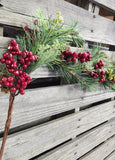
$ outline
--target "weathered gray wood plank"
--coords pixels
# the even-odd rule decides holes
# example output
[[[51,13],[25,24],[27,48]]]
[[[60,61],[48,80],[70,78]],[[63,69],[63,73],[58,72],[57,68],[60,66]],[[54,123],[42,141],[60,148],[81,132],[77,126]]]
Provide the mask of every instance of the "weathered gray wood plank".
[[[77,85],[67,85],[69,86],[65,86],[51,87],[43,88],[27,90],[26,91],[25,95],[23,96],[20,95],[16,97],[14,105],[13,118],[12,122],[11,127],[12,128],[22,125],[39,120],[40,119],[48,117],[63,112],[73,109],[77,109],[76,110],[80,107],[84,106],[106,99],[111,98],[115,96],[115,92],[106,92],[102,90],[101,91],[89,92],[85,92],[81,91]],[[8,94],[0,93],[0,114],[1,112],[0,116],[0,131],[3,131],[6,118],[7,114],[8,104]],[[114,102],[109,102],[112,103]]]
[[[2,8],[0,8],[0,24],[11,25],[12,26],[23,27],[27,25],[31,27],[32,27],[32,18],[31,17],[20,14],[14,13],[7,10],[5,10]]]
[[[115,160],[115,151],[113,152],[108,156],[106,156],[108,157],[104,159],[107,160]]]
[[[9,136],[7,141],[6,144],[5,151],[3,159],[20,160],[26,160],[35,156],[69,139],[74,137],[95,126],[108,120],[113,117],[115,113],[113,113],[115,110],[113,102],[108,102],[110,103],[103,104],[86,110],[67,116],[50,122],[43,124],[44,125],[34,127]]]
[[[0,35],[0,48],[4,48],[2,49],[7,48],[9,41],[10,43],[11,38],[5,37],[1,37]],[[0,53],[1,55],[1,51]]]
[[[111,122],[109,122],[107,123],[94,129],[89,131],[89,132],[84,134],[79,137],[74,139],[70,142],[59,147],[44,155],[39,158],[34,159],[37,160],[69,160],[75,160],[80,157],[84,155],[84,154],[88,152],[95,147],[110,137],[115,134],[115,120]]]
[[[63,0],[51,0],[37,1],[33,0],[27,1],[28,0],[22,1],[20,1],[16,0],[14,4],[13,0],[2,0],[1,4],[3,5],[2,10],[0,10],[0,23],[19,26],[23,26],[25,23],[25,26],[28,22],[29,26],[31,21],[27,16],[25,17],[24,15],[19,15],[22,14],[29,15],[29,16],[34,14],[37,8],[41,8],[42,12],[46,15],[52,14],[52,15],[56,14],[57,11],[61,11],[63,18],[64,16],[65,23],[70,25],[71,24],[74,22],[79,21],[78,26],[81,31],[80,30],[80,35],[86,39],[86,40],[93,41],[115,45],[115,38],[114,36],[115,24],[114,22],[110,20],[97,15],[95,16],[94,17],[95,14],[89,12],[77,6],[71,4]],[[8,11],[9,9],[10,11],[10,12]],[[69,9],[69,13],[68,11]],[[69,19],[68,17],[69,15]]]
[[[0,36],[3,36],[3,27],[0,26]]]
[[[87,155],[79,159],[80,160],[94,160],[92,159],[97,160],[102,160],[115,149],[115,136],[111,138],[106,141],[106,142],[95,149],[87,154]]]
[[[115,13],[115,1],[113,0],[89,0],[92,1],[94,3],[99,5],[100,6],[105,8],[114,13]]]

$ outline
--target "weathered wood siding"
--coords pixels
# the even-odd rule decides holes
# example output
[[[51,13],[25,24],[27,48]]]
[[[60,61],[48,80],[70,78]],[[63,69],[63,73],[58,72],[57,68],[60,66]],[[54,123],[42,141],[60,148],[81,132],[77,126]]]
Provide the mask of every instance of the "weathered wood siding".
[[[31,74],[32,78],[38,78],[39,81],[47,82],[43,87],[38,87],[30,89],[26,89],[25,95],[16,97],[10,131],[6,145],[3,160],[29,160],[27,159],[39,160],[111,160],[115,159],[115,107],[115,92],[112,92],[99,87],[97,91],[81,90],[77,84],[66,85],[62,84],[60,79],[58,86],[48,86],[48,77],[52,79],[52,83],[56,76],[52,73],[51,73],[47,67],[41,67]],[[0,57],[7,48],[7,45],[14,35],[9,37],[4,36],[5,28],[9,27],[21,30],[26,25],[32,26],[32,15],[34,16],[37,8],[40,8],[45,15],[52,14],[54,15],[57,11],[61,11],[61,13],[64,18],[67,25],[71,25],[75,21],[79,22],[80,33],[86,40],[94,42],[100,42],[107,46],[111,45],[115,46],[115,22],[106,18],[102,17],[98,15],[100,6],[106,8],[114,13],[115,9],[114,0],[109,1],[107,0],[90,0],[89,10],[84,9],[63,0],[23,0],[0,0]],[[6,112],[8,108],[8,99],[9,95],[0,92],[0,145],[2,139],[5,122],[7,114]],[[112,61],[115,61],[115,51],[106,51]],[[100,5],[93,8],[93,4]],[[76,50],[73,46],[71,50]]]

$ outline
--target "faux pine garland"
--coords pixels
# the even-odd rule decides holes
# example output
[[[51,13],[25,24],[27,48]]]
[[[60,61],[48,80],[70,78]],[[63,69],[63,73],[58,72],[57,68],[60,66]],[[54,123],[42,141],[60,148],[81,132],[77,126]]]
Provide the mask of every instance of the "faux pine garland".
[[[85,51],[81,53],[73,52],[69,49],[71,44],[77,47],[82,47],[84,40],[79,36],[78,32],[77,23],[73,26],[64,28],[64,22],[63,18],[59,12],[57,12],[57,17],[53,20],[50,18],[46,20],[44,19],[42,14],[39,9],[39,17],[35,20],[33,25],[33,29],[31,29],[26,25],[24,29],[25,32],[23,36],[19,36],[16,41],[12,40],[8,45],[8,52],[5,52],[0,60],[0,80],[1,90],[5,92],[10,92],[9,103],[9,107],[7,119],[4,132],[3,141],[1,146],[0,155],[0,160],[2,160],[3,153],[5,144],[10,126],[13,108],[15,97],[19,95],[19,94],[24,95],[24,90],[31,81],[31,77],[28,75],[32,72],[37,68],[46,65],[52,70],[55,74],[60,75],[69,83],[77,83],[82,85],[80,86],[92,87],[97,86],[95,85],[100,84],[106,88],[107,87],[115,91],[115,67],[104,52],[99,53],[99,49],[98,47],[94,49],[90,52],[89,51]]]

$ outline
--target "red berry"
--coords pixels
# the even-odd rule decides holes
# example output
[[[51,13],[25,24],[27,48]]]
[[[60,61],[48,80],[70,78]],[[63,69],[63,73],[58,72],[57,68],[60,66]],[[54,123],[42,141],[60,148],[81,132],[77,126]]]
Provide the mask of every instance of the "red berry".
[[[95,69],[98,69],[98,65],[95,65]]]
[[[16,88],[20,89],[18,88],[20,88],[20,84],[18,83],[16,83]]]
[[[20,64],[24,64],[25,62],[24,58],[19,58],[19,62]]]
[[[74,53],[70,52],[68,54],[70,57],[74,55],[72,54]]]
[[[78,53],[76,52],[74,52],[73,55],[73,57],[77,58],[78,57]]]
[[[5,59],[3,58],[2,57],[0,61],[2,62],[0,63],[5,63]]]
[[[25,81],[25,78],[21,75],[19,78],[19,80],[24,81]]]
[[[20,75],[19,74],[19,72],[20,71],[16,70],[12,73],[16,76]]]
[[[85,62],[85,58],[83,58],[79,60],[81,61],[79,62],[84,63]]]
[[[25,88],[27,87],[27,82],[22,82],[22,87]]]
[[[87,54],[90,55],[90,52],[88,50]]]
[[[68,63],[69,62],[72,60],[69,56],[67,59]]]
[[[24,71],[22,75],[26,78],[28,77],[28,74],[25,72]]]
[[[23,71],[21,70],[17,70],[19,71],[19,75],[22,75]]]
[[[87,58],[87,53],[83,53],[82,56],[83,58]]]
[[[101,71],[101,75],[104,75],[105,73],[105,71]]]
[[[16,55],[16,52],[14,51],[10,52],[13,54],[11,55]]]
[[[11,65],[12,68],[15,69],[17,68],[17,62],[13,61]]]
[[[21,66],[23,67],[21,68],[26,69],[27,67],[27,65],[25,64]]]
[[[3,58],[7,58],[8,54],[8,53],[5,52],[3,55]]]
[[[8,76],[8,82],[13,82],[14,81],[14,77],[10,76],[9,78]]]
[[[7,58],[10,60],[14,59],[13,58],[13,55],[12,54],[8,54]]]
[[[21,55],[21,51],[18,49],[16,52],[16,53],[18,56]]]
[[[15,40],[11,40],[11,42],[10,43],[14,46],[18,45],[17,44]]]
[[[11,52],[13,49],[13,47],[10,42],[8,45],[8,50]]]
[[[102,75],[101,78],[102,80],[104,77],[104,75]]]
[[[100,78],[98,82],[101,83],[102,82]]]
[[[35,25],[38,25],[38,21],[37,18],[34,22]]]
[[[17,91],[16,90],[16,87],[12,87],[11,90],[13,92]]]
[[[8,66],[9,65],[11,64],[11,60],[7,60],[7,58],[5,62]]]
[[[25,49],[22,53],[22,57],[25,58],[26,58],[27,55],[27,51]]]
[[[5,81],[4,84],[6,87],[9,87],[9,82],[7,81]]]
[[[31,29],[27,26],[25,26],[25,30],[28,31]]]
[[[9,82],[9,87],[12,87],[13,85],[13,83],[11,82]]]
[[[28,51],[28,55],[29,57],[33,56],[32,52],[30,51]]]
[[[62,53],[65,55],[69,54],[68,53],[68,51],[66,50]]]
[[[72,60],[74,62],[76,62],[76,57],[73,57]]]
[[[103,63],[102,59],[101,61],[100,59],[99,63]]]
[[[93,76],[93,72],[89,72],[90,75]]]
[[[10,73],[13,73],[14,71],[14,69],[8,69],[9,74]]]
[[[59,56],[61,57],[60,58],[63,60],[65,57],[63,54]]]
[[[26,61],[26,63],[25,63],[27,66],[31,64],[31,62],[30,61]]]
[[[8,81],[7,80],[7,77],[3,77],[2,80],[4,82]]]
[[[33,55],[31,58],[30,56],[30,61],[33,62],[35,60]]]
[[[23,95],[26,93],[24,91],[22,87],[20,90],[20,94]]]
[[[38,56],[37,58],[37,55],[34,55],[34,59],[37,60]]]
[[[100,69],[102,69],[102,66],[99,66]]]

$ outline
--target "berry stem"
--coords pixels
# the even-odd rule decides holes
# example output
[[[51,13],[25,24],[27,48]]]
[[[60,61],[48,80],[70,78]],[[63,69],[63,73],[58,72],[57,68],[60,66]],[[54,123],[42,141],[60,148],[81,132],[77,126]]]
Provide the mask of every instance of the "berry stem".
[[[0,160],[2,160],[2,156],[3,156],[4,149],[8,134],[11,122],[12,116],[13,107],[15,96],[10,94],[9,101],[9,108],[6,122],[5,127],[3,138],[1,147],[0,152]]]

